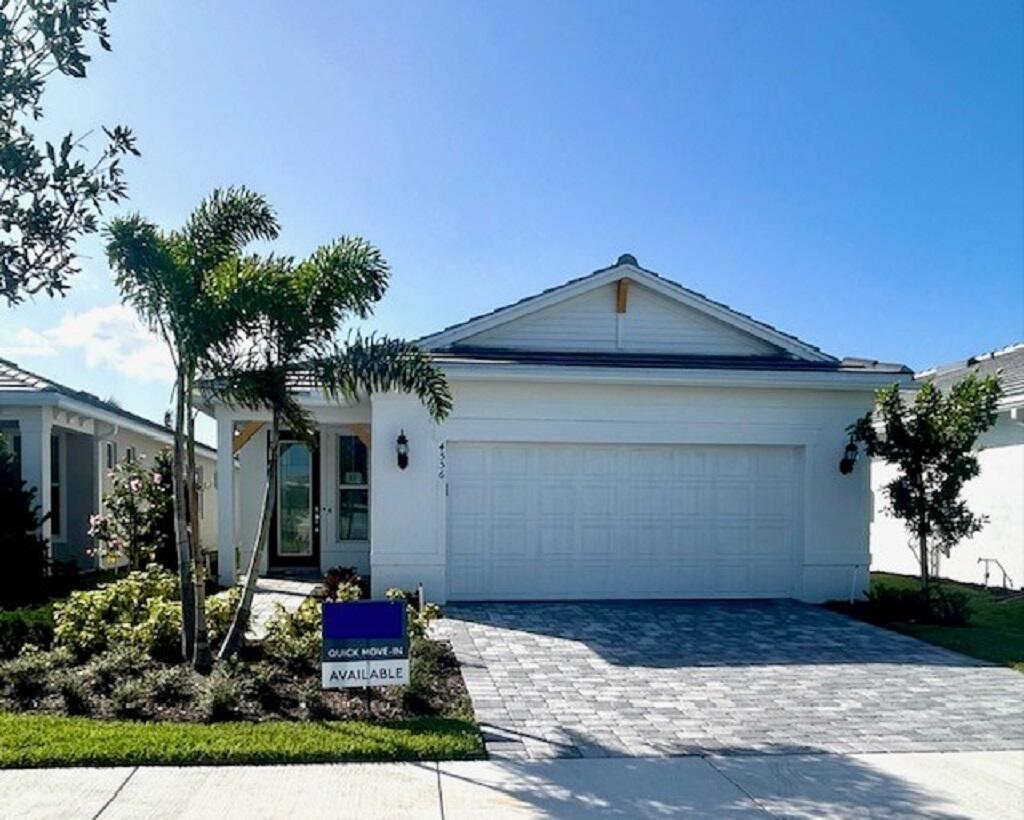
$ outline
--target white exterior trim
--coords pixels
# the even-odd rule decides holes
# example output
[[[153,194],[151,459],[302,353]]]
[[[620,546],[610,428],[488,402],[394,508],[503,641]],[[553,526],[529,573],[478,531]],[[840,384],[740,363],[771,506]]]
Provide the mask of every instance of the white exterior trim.
[[[103,422],[113,426],[115,432],[120,429],[128,430],[172,446],[174,439],[173,432],[144,424],[123,415],[97,407],[88,403],[75,400],[62,394],[51,391],[0,391],[0,405],[33,407],[34,406],[55,408],[94,420]],[[214,449],[197,442],[196,449],[208,458],[214,458],[216,454]],[[103,433],[104,438],[111,434]]]
[[[903,385],[912,384],[913,374],[902,373],[811,371],[781,371],[644,368],[533,365],[494,363],[483,364],[453,361],[439,362],[442,371],[454,378],[493,381],[587,382],[598,384],[658,384],[688,386],[721,386],[783,388],[802,388],[854,391],[873,390],[896,383]]]

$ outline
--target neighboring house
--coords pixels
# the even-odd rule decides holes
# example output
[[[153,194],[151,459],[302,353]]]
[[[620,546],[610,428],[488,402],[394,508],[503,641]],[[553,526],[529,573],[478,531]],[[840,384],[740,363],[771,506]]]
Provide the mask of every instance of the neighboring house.
[[[44,514],[51,514],[43,529],[51,545],[51,557],[56,561],[74,561],[80,569],[95,569],[96,560],[87,554],[92,545],[88,532],[90,516],[102,509],[102,497],[111,487],[109,472],[118,462],[145,457],[151,464],[158,451],[173,444],[173,433],[169,428],[127,411],[92,394],[73,389],[23,369],[12,362],[0,358],[0,433],[12,446],[20,461],[22,478],[38,490],[36,500]],[[216,505],[212,496],[217,454],[212,448],[197,446],[198,469],[202,483],[199,508],[201,542],[209,549],[216,543]]]
[[[349,565],[370,576],[374,596],[391,586],[410,588],[421,582],[431,600],[747,597],[845,598],[864,583],[869,556],[870,495],[867,463],[845,476],[838,472],[848,425],[871,408],[875,388],[912,377],[905,367],[855,359],[839,360],[794,337],[641,268],[626,254],[615,265],[419,340],[443,368],[454,392],[454,412],[436,425],[413,396],[389,392],[346,405],[328,401],[315,389],[304,391],[303,402],[319,422],[316,452],[295,441],[282,442],[278,504],[265,571]],[[218,422],[219,563],[221,582],[228,583],[249,555],[263,494],[269,416],[216,404],[205,408]],[[400,469],[396,453],[400,441],[408,444],[408,467]]]
[[[938,556],[938,574],[944,577],[975,583],[985,583],[986,559],[998,561],[1002,569],[989,562],[989,583],[999,586],[1004,584],[1003,570],[1008,577],[1007,585],[1024,588],[1024,342],[1006,348],[917,374],[915,382],[933,381],[940,388],[947,389],[973,371],[985,375],[1001,370],[1003,392],[996,424],[979,439],[980,474],[965,486],[964,497],[972,512],[989,518],[981,532],[953,547],[950,557]],[[895,468],[882,462],[872,464],[872,487],[875,497],[875,515],[871,530],[872,569],[912,574],[919,573],[916,551],[909,548],[910,537],[903,523],[886,513],[883,486],[895,477]]]

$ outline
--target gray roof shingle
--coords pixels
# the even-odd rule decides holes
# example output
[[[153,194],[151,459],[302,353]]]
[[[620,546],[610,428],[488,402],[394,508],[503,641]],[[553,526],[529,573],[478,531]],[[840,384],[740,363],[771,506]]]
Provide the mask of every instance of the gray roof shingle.
[[[915,381],[932,380],[939,389],[948,389],[971,371],[975,371],[982,375],[986,375],[1002,371],[1001,379],[1004,393],[1004,401],[1024,397],[1024,342],[1020,342],[1004,348],[971,357],[964,360],[925,370],[915,375]]]
[[[0,358],[0,392],[39,393],[56,393],[119,416],[165,435],[173,435],[173,429],[169,427],[127,410],[111,401],[104,400],[89,392],[77,390],[26,370],[10,360]],[[216,450],[197,442],[198,447],[212,454]]]
[[[676,355],[597,352],[557,352],[501,349],[463,346],[447,351],[432,351],[430,355],[437,363],[477,363],[519,365],[541,365],[575,367],[610,367],[695,370],[700,369],[793,372],[888,373],[895,375],[909,375],[913,371],[901,364],[879,362],[874,360],[847,358],[840,361],[810,361],[781,356]]]

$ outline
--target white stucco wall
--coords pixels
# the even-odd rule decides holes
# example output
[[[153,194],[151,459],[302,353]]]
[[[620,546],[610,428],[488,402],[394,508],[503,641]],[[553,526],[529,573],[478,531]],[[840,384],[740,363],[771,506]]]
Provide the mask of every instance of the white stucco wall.
[[[376,596],[389,586],[412,587],[422,582],[430,599],[443,601],[447,595],[445,571],[445,481],[440,475],[439,443],[446,441],[593,442],[797,445],[803,448],[805,470],[803,492],[803,567],[794,596],[810,601],[843,598],[865,586],[870,512],[869,469],[860,461],[851,475],[842,477],[837,467],[845,441],[845,427],[873,406],[871,390],[785,389],[476,381],[456,378],[451,380],[456,400],[452,417],[435,427],[414,398],[388,395],[372,398],[372,537],[373,591]],[[394,439],[403,428],[410,441],[410,467],[401,472],[394,463]]]
[[[983,583],[985,567],[978,562],[978,558],[996,558],[1001,562],[1017,587],[1024,587],[1024,427],[1012,420],[1008,413],[1002,413],[993,428],[981,438],[979,458],[981,474],[965,486],[964,497],[972,511],[989,517],[989,521],[979,533],[954,547],[949,558],[940,558],[940,576],[972,583]],[[874,496],[874,519],[871,526],[872,569],[914,575],[919,571],[916,556],[907,546],[910,537],[902,523],[885,512],[884,485],[896,475],[895,467],[877,461],[872,466],[872,488]],[[993,567],[990,583],[997,585],[1002,583],[1002,575]]]

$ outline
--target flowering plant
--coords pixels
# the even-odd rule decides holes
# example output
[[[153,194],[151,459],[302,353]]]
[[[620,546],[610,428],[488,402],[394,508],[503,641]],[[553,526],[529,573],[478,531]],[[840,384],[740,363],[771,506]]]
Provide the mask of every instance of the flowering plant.
[[[119,463],[109,474],[112,484],[111,490],[103,497],[104,511],[90,517],[89,535],[94,539],[94,547],[89,553],[96,556],[101,568],[111,568],[126,563],[133,570],[140,569],[151,561],[156,561],[174,553],[173,518],[170,452],[166,449],[157,454],[152,466],[147,466],[144,455],[135,461]]]

